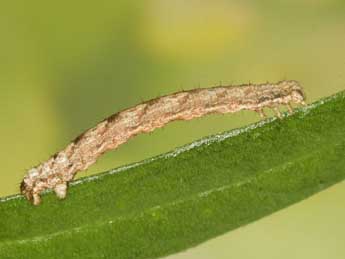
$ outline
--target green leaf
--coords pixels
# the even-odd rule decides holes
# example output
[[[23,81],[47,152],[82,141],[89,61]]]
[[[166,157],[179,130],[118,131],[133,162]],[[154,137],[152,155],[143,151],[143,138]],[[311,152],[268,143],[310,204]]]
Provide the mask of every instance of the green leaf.
[[[34,207],[18,195],[0,200],[0,258],[154,258],[177,252],[263,217],[299,201],[340,181],[345,178],[345,91],[300,109],[291,116],[284,116],[283,120],[272,118],[247,127],[208,137],[163,155],[145,161],[72,182],[67,200],[58,201],[51,192],[44,195],[42,205]]]

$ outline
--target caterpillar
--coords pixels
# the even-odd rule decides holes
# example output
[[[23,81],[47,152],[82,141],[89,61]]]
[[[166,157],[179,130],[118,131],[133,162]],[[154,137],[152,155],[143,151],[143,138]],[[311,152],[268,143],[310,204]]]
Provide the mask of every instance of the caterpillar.
[[[267,107],[272,109],[279,118],[283,117],[278,109],[279,105],[287,105],[288,111],[292,113],[292,103],[305,105],[305,95],[302,88],[298,82],[293,80],[285,80],[276,83],[254,84],[247,84],[235,86],[220,86],[208,88],[201,88],[178,92],[147,101],[114,114],[80,135],[63,150],[54,155],[46,161],[28,171],[20,185],[20,192],[35,205],[39,205],[41,201],[40,193],[48,189],[54,190],[58,198],[62,199],[66,197],[69,182],[73,179],[77,172],[84,170],[93,164],[103,153],[116,148],[138,134],[151,132],[155,129],[160,128],[172,121],[179,120],[189,120],[213,113],[232,113],[242,110],[251,110],[257,112],[262,118],[266,117],[263,109]]]

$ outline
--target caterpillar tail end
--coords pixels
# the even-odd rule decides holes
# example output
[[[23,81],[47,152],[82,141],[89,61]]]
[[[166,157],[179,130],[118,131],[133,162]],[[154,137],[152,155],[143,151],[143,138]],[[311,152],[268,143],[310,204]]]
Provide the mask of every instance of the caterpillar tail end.
[[[33,187],[33,189],[23,181],[20,186],[21,192],[27,200],[31,203],[36,206],[40,205],[42,201],[41,199],[40,192],[34,189]],[[58,199],[65,199],[67,195],[67,191],[68,187],[67,182],[63,182],[65,183],[60,183],[56,185],[53,189]]]
[[[34,205],[38,206],[41,202],[41,198],[39,193],[34,191],[25,181],[24,179],[21,183],[20,188],[21,194],[30,202]]]

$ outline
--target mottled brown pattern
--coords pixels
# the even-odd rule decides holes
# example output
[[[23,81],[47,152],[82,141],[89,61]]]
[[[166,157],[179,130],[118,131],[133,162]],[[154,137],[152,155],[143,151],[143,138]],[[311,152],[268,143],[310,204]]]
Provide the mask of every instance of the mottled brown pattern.
[[[78,137],[63,150],[57,153],[47,161],[29,170],[20,187],[21,191],[33,204],[37,205],[41,202],[40,193],[47,189],[53,189],[59,198],[65,198],[68,182],[72,180],[77,172],[87,169],[105,152],[116,148],[138,134],[150,132],[165,125],[171,121],[178,120],[188,120],[213,113],[231,113],[246,109],[258,112],[261,117],[265,117],[263,107],[273,108],[279,118],[281,116],[277,105],[288,105],[289,111],[293,111],[289,103],[304,104],[304,95],[302,89],[297,81],[282,81],[275,84],[251,84],[236,86],[222,86],[210,88],[196,89],[176,93],[151,100],[117,113],[82,134]]]

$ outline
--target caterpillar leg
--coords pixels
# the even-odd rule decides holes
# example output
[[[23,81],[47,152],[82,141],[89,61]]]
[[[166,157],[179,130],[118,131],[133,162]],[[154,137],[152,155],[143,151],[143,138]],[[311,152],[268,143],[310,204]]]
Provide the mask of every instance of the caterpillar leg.
[[[282,119],[282,115],[278,107],[276,106],[272,108],[274,109],[273,110],[278,118],[281,119]]]
[[[67,183],[59,183],[61,184],[57,184],[54,188],[54,191],[59,199],[63,199],[66,198],[67,192]]]
[[[38,193],[34,193],[32,196],[32,201],[33,205],[37,205],[36,206],[40,204],[41,202],[41,198],[39,194]]]
[[[293,109],[290,103],[287,104],[288,111],[291,115],[293,113]]]
[[[260,117],[263,119],[265,119],[267,117],[263,110],[264,109],[256,109],[258,110],[254,110],[258,113],[259,113]]]

